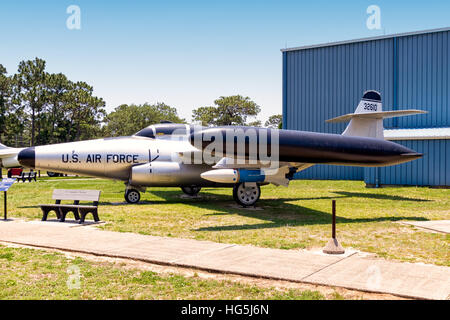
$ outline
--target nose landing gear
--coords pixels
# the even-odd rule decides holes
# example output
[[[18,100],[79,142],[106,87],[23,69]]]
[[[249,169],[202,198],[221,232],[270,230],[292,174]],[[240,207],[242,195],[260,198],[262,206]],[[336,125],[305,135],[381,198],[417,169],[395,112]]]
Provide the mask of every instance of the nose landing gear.
[[[191,196],[195,196],[200,192],[201,188],[202,187],[192,186],[184,186],[186,187],[181,187],[181,190],[187,195]]]

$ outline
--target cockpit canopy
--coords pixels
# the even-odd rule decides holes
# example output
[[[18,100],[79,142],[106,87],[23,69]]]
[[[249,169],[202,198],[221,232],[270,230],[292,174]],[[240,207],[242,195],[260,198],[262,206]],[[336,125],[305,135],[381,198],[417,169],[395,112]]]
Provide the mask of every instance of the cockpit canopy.
[[[163,138],[169,136],[175,135],[180,136],[185,136],[190,133],[191,126],[185,124],[169,123],[161,123],[159,124],[151,125],[141,130],[134,135],[138,136],[150,138]]]

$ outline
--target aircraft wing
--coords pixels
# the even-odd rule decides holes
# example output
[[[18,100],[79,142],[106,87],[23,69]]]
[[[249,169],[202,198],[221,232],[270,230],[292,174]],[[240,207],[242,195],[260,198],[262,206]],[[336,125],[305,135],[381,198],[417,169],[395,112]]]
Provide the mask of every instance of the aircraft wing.
[[[9,149],[4,149],[0,150],[0,158],[5,158],[17,155],[22,149],[23,148],[7,148]]]
[[[0,151],[0,167],[9,168],[16,167],[20,167],[20,165],[17,159],[17,156],[20,151],[24,149],[22,148],[9,148],[5,147],[7,148],[1,148]]]
[[[281,185],[287,187],[292,177],[287,178],[292,174],[299,172],[308,168],[315,164],[308,164],[304,163],[302,164],[298,163],[294,166],[286,165],[282,166],[277,169],[272,169],[272,171],[269,169],[263,169],[266,179],[265,181],[273,184],[277,186]]]

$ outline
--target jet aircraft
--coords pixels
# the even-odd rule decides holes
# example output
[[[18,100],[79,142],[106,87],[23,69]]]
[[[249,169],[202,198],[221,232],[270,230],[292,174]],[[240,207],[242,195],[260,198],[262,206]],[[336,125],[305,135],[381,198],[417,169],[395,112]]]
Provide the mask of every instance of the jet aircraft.
[[[382,111],[381,95],[377,92],[372,90],[365,92],[354,113],[347,114],[326,121],[331,122],[350,121],[342,135],[300,131],[237,126],[205,127],[182,124],[162,123],[149,126],[131,136],[99,139],[23,148],[10,148],[0,144],[0,166],[7,168],[23,166],[31,169],[104,178],[123,181],[125,185],[125,200],[129,203],[139,203],[140,193],[145,191],[147,187],[180,187],[184,193],[194,196],[204,187],[232,187],[234,201],[243,206],[252,206],[260,199],[260,185],[270,184],[288,186],[289,182],[296,178],[295,174],[316,164],[338,165],[372,167],[396,165],[419,158],[423,155],[398,144],[383,139],[383,119],[393,117],[425,113],[419,110]]]

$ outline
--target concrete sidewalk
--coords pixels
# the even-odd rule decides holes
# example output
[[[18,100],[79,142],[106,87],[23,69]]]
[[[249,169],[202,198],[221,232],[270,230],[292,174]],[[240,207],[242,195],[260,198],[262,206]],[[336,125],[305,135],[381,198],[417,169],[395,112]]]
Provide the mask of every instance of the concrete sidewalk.
[[[429,221],[402,221],[403,224],[411,225],[416,227],[435,232],[450,234],[450,220],[433,220]]]
[[[281,250],[194,240],[140,235],[138,234],[103,231],[91,226],[75,228],[66,223],[14,221],[0,222],[0,241],[40,247],[45,247],[115,257],[134,259],[159,264],[187,267],[220,272],[323,285],[336,286],[365,291],[387,293],[407,297],[429,299],[448,299],[450,295],[450,268],[441,266],[395,262],[372,258],[360,253],[352,252],[337,256],[298,250]]]

